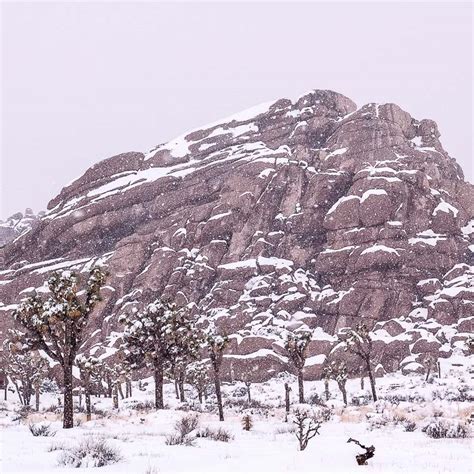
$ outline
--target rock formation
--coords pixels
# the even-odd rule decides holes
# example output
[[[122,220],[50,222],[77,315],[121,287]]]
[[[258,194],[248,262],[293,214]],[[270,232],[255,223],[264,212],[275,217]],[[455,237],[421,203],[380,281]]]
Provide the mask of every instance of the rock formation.
[[[474,318],[474,187],[463,179],[462,170],[441,146],[437,124],[430,120],[417,121],[395,104],[368,104],[359,108],[349,99],[332,91],[315,90],[293,101],[285,99],[263,105],[183,135],[144,154],[132,152],[112,157],[94,165],[50,202],[48,211],[32,229],[1,249],[0,298],[3,329],[11,323],[8,315],[22,296],[42,285],[48,273],[59,268],[85,271],[97,262],[106,265],[111,274],[103,301],[90,324],[87,350],[101,355],[100,341],[113,348],[122,329],[117,317],[135,305],[158,296],[174,298],[181,305],[192,303],[193,312],[206,324],[211,320],[232,338],[225,365],[238,377],[241,372],[258,366],[255,377],[263,380],[287,367],[282,338],[287,330],[306,325],[314,330],[306,372],[307,378],[319,377],[326,355],[335,344],[337,330],[363,321],[373,330],[380,371],[417,370],[425,352],[446,358],[455,350],[462,351]]]
[[[0,248],[15,239],[22,234],[30,230],[34,226],[38,219],[44,215],[44,212],[40,212],[37,216],[30,208],[27,208],[24,214],[20,212],[14,214],[5,221],[0,220]]]

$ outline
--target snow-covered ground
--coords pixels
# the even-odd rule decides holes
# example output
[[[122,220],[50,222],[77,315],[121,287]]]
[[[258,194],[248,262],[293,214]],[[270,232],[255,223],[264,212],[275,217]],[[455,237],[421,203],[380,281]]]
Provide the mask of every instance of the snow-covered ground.
[[[288,471],[357,473],[361,472],[448,473],[470,473],[473,467],[472,438],[458,439],[432,439],[421,430],[430,420],[437,419],[466,421],[474,410],[474,389],[469,366],[454,369],[427,384],[421,375],[405,376],[394,374],[376,380],[381,400],[375,404],[371,402],[358,406],[343,407],[340,394],[334,382],[330,383],[331,398],[326,404],[334,411],[331,420],[322,424],[320,435],[311,440],[305,451],[298,451],[298,444],[290,422],[285,423],[283,382],[292,381],[292,403],[296,402],[297,386],[291,375],[251,386],[252,397],[260,407],[245,408],[246,393],[243,383],[225,384],[224,391],[226,421],[219,423],[211,396],[199,416],[200,428],[224,428],[234,436],[229,442],[213,441],[206,438],[196,438],[194,446],[168,446],[165,438],[173,432],[175,422],[189,413],[177,402],[172,384],[166,384],[164,396],[169,409],[156,412],[153,408],[135,410],[134,405],[138,402],[153,401],[153,387],[151,380],[143,391],[134,383],[133,397],[120,401],[119,411],[113,410],[110,398],[93,398],[94,407],[104,412],[94,417],[87,423],[82,413],[75,414],[75,419],[80,421],[79,426],[69,430],[61,429],[61,415],[47,409],[57,402],[58,394],[43,394],[40,412],[31,414],[24,421],[15,421],[15,412],[19,407],[13,393],[0,407],[0,422],[2,430],[1,473],[50,472],[54,473],[77,472],[76,468],[60,466],[58,462],[66,447],[78,445],[84,438],[102,438],[119,451],[122,459],[117,463],[98,468],[82,467],[80,472],[106,472],[149,473],[185,471],[198,472],[284,472]],[[351,436],[363,444],[376,446],[375,456],[364,466],[357,466],[354,456],[363,451],[354,444],[346,442]],[[28,428],[28,423],[48,422],[57,432],[54,437],[33,437]],[[305,382],[306,395],[312,409],[321,410],[314,402],[315,393],[323,400],[323,382]],[[359,397],[367,399],[369,391],[360,389],[360,380],[348,380],[348,400]],[[241,428],[241,417],[248,412],[252,416],[253,428],[247,432]],[[192,405],[196,403],[195,391],[188,386],[187,395]],[[410,433],[403,426],[408,420],[416,423],[416,429]]]

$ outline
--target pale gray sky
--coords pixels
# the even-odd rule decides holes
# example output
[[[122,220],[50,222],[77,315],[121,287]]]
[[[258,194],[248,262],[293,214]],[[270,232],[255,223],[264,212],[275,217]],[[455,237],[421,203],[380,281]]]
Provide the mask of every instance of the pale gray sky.
[[[348,96],[359,105],[369,102],[395,102],[418,119],[431,118],[438,122],[445,148],[458,160],[470,182],[474,179],[472,155],[472,8],[471,2],[375,3],[300,3],[289,1],[285,3],[114,3],[108,2],[2,3],[2,101],[1,194],[0,219],[28,206],[39,212],[69,182],[98,160],[129,150],[144,151],[187,130],[266,101],[287,96],[293,97],[315,88],[332,89]]]

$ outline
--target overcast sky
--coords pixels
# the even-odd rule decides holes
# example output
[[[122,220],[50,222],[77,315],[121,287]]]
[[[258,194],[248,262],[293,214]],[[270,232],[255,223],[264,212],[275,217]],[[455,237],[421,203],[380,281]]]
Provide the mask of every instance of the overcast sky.
[[[31,206],[36,211],[42,210],[61,188],[97,161],[124,151],[144,151],[185,131],[257,104],[282,97],[293,97],[315,88],[332,89],[348,96],[359,105],[369,102],[395,102],[417,119],[432,118],[438,123],[444,147],[458,160],[470,182],[474,180],[472,151],[472,3],[299,3],[290,0],[286,3],[65,3],[2,3],[1,203],[0,219]]]

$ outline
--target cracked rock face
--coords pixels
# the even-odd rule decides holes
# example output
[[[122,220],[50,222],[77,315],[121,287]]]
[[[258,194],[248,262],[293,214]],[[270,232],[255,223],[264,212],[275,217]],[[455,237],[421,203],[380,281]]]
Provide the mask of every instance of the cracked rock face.
[[[5,221],[0,221],[0,247],[1,247],[12,241],[21,235],[29,231],[44,214],[44,212],[40,212],[37,216],[30,208],[27,208],[24,213],[19,212],[11,216]]]
[[[190,304],[195,315],[207,324],[211,319],[232,338],[225,364],[226,372],[237,378],[250,369],[258,381],[288,368],[283,343],[286,331],[306,327],[314,329],[305,376],[318,377],[327,354],[335,344],[337,330],[364,321],[373,331],[378,362],[386,372],[415,365],[428,352],[447,358],[454,350],[462,351],[474,317],[474,187],[463,179],[462,170],[441,146],[437,125],[431,120],[418,121],[394,104],[369,104],[358,108],[351,100],[335,92],[316,90],[293,101],[282,99],[187,133],[146,153],[126,153],[97,163],[50,202],[48,212],[26,233],[1,249],[0,299],[3,331],[10,323],[9,314],[20,298],[43,283],[48,273],[58,268],[85,271],[97,262],[107,265],[110,275],[103,302],[90,322],[87,350],[101,355],[100,341],[113,348],[121,329],[117,317],[137,304],[159,296],[174,298],[180,305]]]

